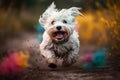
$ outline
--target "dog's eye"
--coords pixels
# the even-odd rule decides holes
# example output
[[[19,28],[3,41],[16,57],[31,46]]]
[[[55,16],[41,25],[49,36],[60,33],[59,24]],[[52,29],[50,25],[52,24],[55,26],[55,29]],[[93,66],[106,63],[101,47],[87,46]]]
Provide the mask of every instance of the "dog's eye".
[[[67,24],[67,21],[65,20],[63,20],[63,23]]]
[[[55,21],[54,20],[50,23],[53,25]]]

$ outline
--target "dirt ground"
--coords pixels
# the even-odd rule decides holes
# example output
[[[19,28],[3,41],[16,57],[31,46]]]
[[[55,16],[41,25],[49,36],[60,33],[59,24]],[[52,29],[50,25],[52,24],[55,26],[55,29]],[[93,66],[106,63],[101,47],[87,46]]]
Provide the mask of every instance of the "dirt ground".
[[[39,50],[39,43],[36,37],[37,37],[37,34],[35,33],[24,33],[18,36],[7,40],[4,45],[2,45],[0,49],[2,53],[3,52],[7,50],[9,51],[10,50],[28,50],[30,53],[30,57],[29,64],[30,62],[30,67],[26,69],[22,72],[17,74],[18,75],[10,76],[12,75],[7,75],[1,76],[0,74],[0,80],[120,80],[120,69],[118,69],[116,70],[108,66],[108,67],[97,69],[86,70],[82,68],[82,64],[83,64],[78,57],[78,62],[72,66],[68,67],[64,67],[61,65],[61,61],[63,60],[58,59],[58,68],[54,69],[52,69],[48,68],[46,62],[41,58]],[[94,46],[90,46],[92,47],[81,47],[80,50],[80,57],[87,49],[87,51],[91,51],[95,49]],[[4,56],[8,54],[0,54],[0,56]]]

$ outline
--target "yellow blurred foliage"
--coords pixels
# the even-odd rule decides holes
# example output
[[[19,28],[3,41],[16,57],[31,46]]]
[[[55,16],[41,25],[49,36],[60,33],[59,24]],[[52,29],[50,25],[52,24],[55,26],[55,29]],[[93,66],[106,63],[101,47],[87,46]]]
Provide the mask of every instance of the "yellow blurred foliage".
[[[0,29],[3,28],[4,24],[5,24],[6,16],[5,11],[0,10]]]
[[[22,67],[23,68],[25,68],[29,66],[28,61],[30,56],[28,52],[26,52],[20,51],[18,57],[17,56],[17,61],[18,65]]]
[[[104,23],[103,23],[100,21],[105,19],[101,18],[103,17],[99,18],[95,15],[97,14],[89,13],[88,13],[83,16],[84,17],[78,16],[76,17],[76,21],[78,22],[79,27],[79,31],[80,41],[81,39],[84,45],[84,43],[87,44],[94,42],[94,44],[98,45],[103,44],[107,42],[107,37]]]
[[[77,16],[76,19],[77,24],[78,22],[79,27],[79,31],[78,31],[79,33],[81,44],[85,44],[89,45],[89,44],[93,43],[93,45],[99,46],[103,45],[107,45],[112,52],[113,50],[115,55],[115,53],[117,54],[118,53],[120,46],[120,9],[119,5],[113,4],[111,5],[108,1],[107,6],[109,8],[105,9],[103,8],[98,4],[97,4],[99,8],[100,9],[94,10],[89,10],[85,12],[86,14],[82,13],[85,15],[83,16]],[[116,51],[118,51],[116,52],[114,51]]]
[[[6,34],[17,33],[21,31],[22,29],[22,23],[18,16],[13,12],[9,13],[9,12],[4,10],[0,10],[0,30],[2,33],[0,34]]]

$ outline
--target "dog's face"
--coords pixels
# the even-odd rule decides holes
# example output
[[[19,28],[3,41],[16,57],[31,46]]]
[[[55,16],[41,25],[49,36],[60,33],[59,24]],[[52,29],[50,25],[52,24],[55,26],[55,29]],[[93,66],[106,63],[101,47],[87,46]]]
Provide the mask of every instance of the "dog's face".
[[[45,32],[46,30],[47,32],[51,38],[53,40],[57,42],[60,42],[68,38],[72,34],[74,30],[75,22],[74,20],[76,16],[80,14],[81,15],[83,15],[79,12],[79,8],[73,7],[72,8],[59,10],[55,9],[55,7],[56,7],[54,3],[53,2],[43,14],[40,18],[39,21],[41,25],[45,28]]]

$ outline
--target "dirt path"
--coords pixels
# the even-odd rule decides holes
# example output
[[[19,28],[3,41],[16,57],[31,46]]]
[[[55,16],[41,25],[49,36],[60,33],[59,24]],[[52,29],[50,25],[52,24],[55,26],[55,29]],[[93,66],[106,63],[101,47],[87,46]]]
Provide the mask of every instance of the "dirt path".
[[[61,65],[61,60],[58,60],[58,68],[56,69],[51,69],[46,66],[47,65],[45,61],[41,58],[39,54],[40,54],[39,51],[39,43],[36,37],[38,35],[35,33],[23,33],[23,34],[12,39],[6,41],[6,44],[3,46],[2,46],[0,50],[28,50],[30,52],[31,58],[30,56],[30,60],[29,62],[31,66],[27,69],[22,72],[16,76],[0,76],[0,80],[120,80],[120,75],[119,77],[120,71],[114,70],[110,68],[101,69],[85,70],[84,70],[80,67],[82,67],[82,61],[81,63],[79,59],[78,58],[78,62],[72,66],[67,68],[62,66]],[[84,49],[90,50],[88,49],[92,50],[92,48],[81,48],[80,54],[81,53],[79,56],[81,56],[84,51]]]
[[[0,80],[120,80],[120,75],[119,77],[120,72],[118,71],[109,70],[105,69],[104,71],[104,69],[90,70],[74,69],[70,68],[72,69],[66,69],[68,70],[62,69],[48,70],[49,69],[43,70],[42,70],[38,68],[30,68],[32,69],[28,69],[25,71],[16,76],[6,76],[8,77],[4,76],[4,77],[2,76]]]

